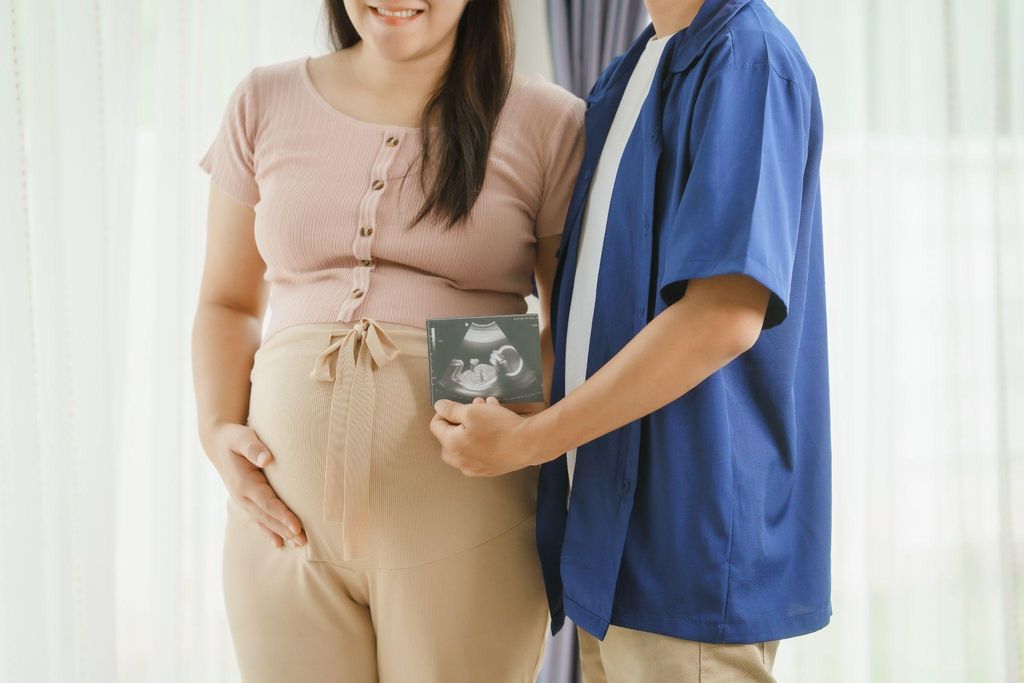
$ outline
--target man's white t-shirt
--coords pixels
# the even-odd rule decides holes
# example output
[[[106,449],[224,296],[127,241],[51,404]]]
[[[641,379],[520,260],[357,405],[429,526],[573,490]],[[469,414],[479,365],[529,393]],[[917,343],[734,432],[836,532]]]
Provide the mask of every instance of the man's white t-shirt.
[[[565,394],[567,395],[585,381],[599,270],[612,192],[623,152],[636,124],[643,104],[647,97],[665,45],[671,36],[651,39],[639,59],[624,91],[597,164],[586,202],[581,228],[577,266],[568,318],[565,357]],[[567,453],[569,482],[571,487],[575,466],[576,448]]]

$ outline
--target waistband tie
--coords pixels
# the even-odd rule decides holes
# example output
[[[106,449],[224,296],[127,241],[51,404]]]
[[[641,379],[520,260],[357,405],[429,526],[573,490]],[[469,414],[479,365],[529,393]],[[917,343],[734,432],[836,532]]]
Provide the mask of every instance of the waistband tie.
[[[333,382],[324,486],[324,520],[342,523],[342,552],[344,561],[367,556],[368,538],[371,448],[376,395],[373,370],[386,364],[400,354],[397,345],[375,321],[364,318],[350,328],[332,331],[330,343],[316,359],[309,378],[319,381]]]

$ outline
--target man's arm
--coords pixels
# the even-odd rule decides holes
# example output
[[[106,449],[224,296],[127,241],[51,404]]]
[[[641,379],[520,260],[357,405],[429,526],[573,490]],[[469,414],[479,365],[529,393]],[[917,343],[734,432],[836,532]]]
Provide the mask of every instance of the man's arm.
[[[767,288],[746,275],[723,275],[689,281],[685,295],[646,325],[626,346],[583,384],[551,408],[525,419],[510,412],[491,399],[485,404],[462,405],[440,400],[432,429],[442,443],[444,459],[467,474],[491,476],[552,460],[561,454],[653,412],[675,400],[755,344],[763,324],[770,294]]]
[[[724,275],[689,282],[685,296],[658,315],[607,363],[555,406],[539,414],[524,425],[529,441],[537,443],[538,455],[546,461],[651,413],[677,399],[752,346],[759,336],[769,299],[769,291],[751,278],[741,275]]]

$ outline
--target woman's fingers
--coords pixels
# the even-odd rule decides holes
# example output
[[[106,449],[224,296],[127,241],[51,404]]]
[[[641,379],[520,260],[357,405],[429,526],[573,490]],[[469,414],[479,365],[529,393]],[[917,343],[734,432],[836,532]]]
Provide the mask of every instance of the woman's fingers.
[[[298,548],[306,544],[307,540],[304,530],[293,537],[288,531],[284,536],[273,529],[280,529],[281,525],[272,517],[263,512],[255,502],[247,501],[249,507],[247,511],[251,518],[253,523],[261,532],[277,548],[287,545],[293,548]]]
[[[243,497],[232,495],[230,502],[232,506],[237,506],[240,510],[239,514],[241,522],[248,526],[252,527],[273,544],[275,548],[279,548],[286,543],[285,539],[262,522],[265,515],[253,502]]]
[[[254,522],[256,527],[276,548],[280,548],[285,542],[279,535],[264,525],[258,522]]]
[[[277,496],[261,469],[272,461],[271,453],[250,427],[242,425],[240,430],[232,437],[231,451],[241,457],[229,458],[232,462],[226,466],[224,478],[230,490],[234,491],[246,512],[277,547],[286,544],[292,547],[301,547],[307,540],[300,520]]]
[[[303,531],[289,539],[285,540],[285,543],[294,548],[298,548],[306,544],[307,540],[304,531]]]
[[[242,505],[246,512],[254,522],[270,531],[284,541],[291,538],[294,534],[283,524],[265,512],[258,503],[248,498],[242,498]]]
[[[271,462],[272,456],[269,450],[257,437],[254,431],[250,428],[246,428],[233,449],[256,466],[262,468]]]
[[[272,455],[253,429],[245,425],[231,425],[225,427],[224,439],[214,462],[231,495],[241,506],[249,522],[258,527],[261,533],[277,548],[285,544],[296,548],[305,544],[307,540],[298,517],[278,498],[261,468],[272,462]]]
[[[273,495],[266,503],[264,508],[267,513],[284,524],[295,536],[302,532],[302,526],[300,521],[294,513],[277,497]]]
[[[302,525],[298,518],[276,495],[269,483],[257,483],[250,486],[246,493],[247,497],[255,503],[265,515],[286,531],[282,535],[286,538],[299,535],[302,530]]]

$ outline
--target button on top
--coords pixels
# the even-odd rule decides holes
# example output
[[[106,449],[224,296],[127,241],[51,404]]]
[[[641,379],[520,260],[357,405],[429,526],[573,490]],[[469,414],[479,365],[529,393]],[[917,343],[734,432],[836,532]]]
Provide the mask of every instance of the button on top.
[[[385,144],[390,147],[394,147],[398,145],[398,139],[393,136],[386,138]]]
[[[361,259],[360,264],[364,267],[369,267],[373,264],[373,260],[371,259]]]
[[[373,228],[369,226],[364,226],[360,228],[360,235],[364,237],[369,237],[373,232]]]
[[[373,190],[379,190],[383,188],[384,186],[384,182],[380,180],[374,180],[371,186]]]
[[[352,292],[351,297],[355,299],[362,297],[364,293],[362,289],[357,289]]]

